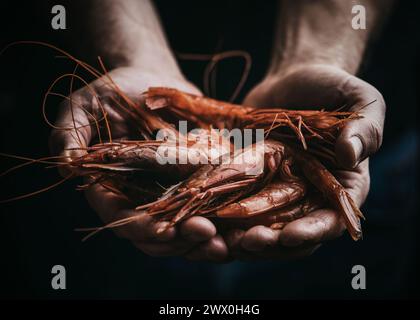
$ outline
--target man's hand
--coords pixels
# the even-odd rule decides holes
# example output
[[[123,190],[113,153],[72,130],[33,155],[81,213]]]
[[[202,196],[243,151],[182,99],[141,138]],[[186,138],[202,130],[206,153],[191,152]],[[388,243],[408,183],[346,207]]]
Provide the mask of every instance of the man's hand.
[[[193,217],[185,221],[177,228],[171,228],[161,234],[157,234],[157,230],[163,226],[166,222],[158,222],[153,218],[145,214],[140,215],[130,207],[129,203],[115,194],[98,185],[94,185],[86,191],[86,196],[90,205],[98,214],[103,221],[107,223],[134,215],[139,215],[138,219],[134,222],[125,226],[114,229],[117,234],[132,241],[134,245],[147,254],[154,256],[163,256],[182,255],[188,252],[199,244],[205,244],[208,248],[206,252],[202,253],[202,258],[208,260],[216,260],[223,259],[227,252],[226,246],[219,236],[216,236],[216,228],[208,219],[201,217]],[[110,124],[113,139],[126,138],[124,139],[139,138],[135,125],[127,120],[123,113],[118,112],[112,97],[121,100],[116,92],[109,83],[109,79],[105,77],[96,80],[87,86],[73,93],[60,107],[60,111],[56,126],[67,130],[56,129],[52,132],[51,141],[51,146],[53,153],[68,156],[68,160],[81,155],[84,151],[69,149],[89,146],[94,139],[98,139],[98,134],[92,114],[99,120],[103,115],[103,111],[98,102],[98,98],[105,110]],[[146,72],[144,68],[128,67],[114,69],[109,75],[118,86],[121,91],[137,103],[142,103],[139,99],[141,93],[151,86],[166,86],[196,94],[200,94],[199,90],[181,76],[176,77],[161,75],[156,72]],[[109,140],[106,130],[101,130],[100,134],[103,141]],[[78,128],[77,133],[74,127],[74,123]],[[68,171],[61,174],[67,175]]]
[[[108,68],[113,69],[109,75],[124,94],[139,104],[140,94],[152,86],[166,86],[196,94],[200,94],[199,90],[187,81],[180,70],[170,48],[152,1],[148,0],[91,0],[88,7],[84,2],[70,1],[66,4],[70,9],[81,13],[81,17],[74,22],[74,29],[81,31],[73,39],[77,39],[76,48],[90,49],[93,57],[100,55]],[[56,125],[69,130],[54,130],[51,139],[51,146],[54,153],[72,157],[79,156],[81,151],[68,150],[75,147],[88,146],[98,135],[91,114],[99,119],[104,115],[94,94],[99,97],[109,119],[113,139],[124,138],[138,138],[136,127],[125,118],[124,114],[116,112],[115,103],[110,97],[120,98],[113,88],[105,84],[109,81],[105,77],[94,82],[71,95],[76,126],[80,128],[77,134],[73,127],[73,117],[68,99],[63,103]],[[140,250],[150,255],[158,256],[183,255],[200,244],[208,248],[198,253],[199,258],[216,261],[224,258],[227,254],[227,248],[222,238],[216,234],[216,228],[209,220],[201,217],[193,217],[175,228],[171,228],[158,235],[156,231],[163,225],[147,215],[140,215],[136,222],[114,229],[120,236],[130,239]],[[86,195],[90,204],[105,223],[138,214],[123,199],[97,185],[86,191]],[[107,141],[108,137],[106,130],[101,131],[102,140]]]
[[[351,195],[358,206],[362,205],[368,193],[370,180],[367,157],[375,153],[381,145],[385,111],[385,104],[381,94],[372,86],[358,78],[336,67],[316,64],[317,65],[304,65],[285,71],[281,75],[269,77],[253,89],[245,99],[244,104],[254,106],[294,108],[312,108],[316,107],[329,109],[344,106],[349,110],[356,111],[364,118],[350,121],[341,132],[336,143],[336,156],[340,164],[344,169],[335,171],[334,174]],[[277,257],[286,259],[291,258],[303,257],[310,254],[324,241],[332,239],[341,235],[345,229],[344,223],[340,216],[333,210],[325,208],[313,212],[307,216],[290,223],[281,231],[276,231],[263,226],[256,226],[246,231],[240,230],[231,230],[225,237],[228,245],[238,257],[247,258],[268,258]]]
[[[355,168],[360,162],[376,152],[382,143],[382,136],[385,114],[385,105],[382,95],[373,86],[337,67],[326,65],[303,65],[284,72],[279,76],[269,77],[252,90],[244,101],[244,105],[283,107],[294,109],[301,109],[317,107],[331,109],[343,107],[347,110],[358,112],[363,118],[348,124],[339,136],[336,146],[337,159],[343,167],[350,169]]]
[[[359,206],[365,201],[369,188],[369,174],[367,157],[375,153],[381,144],[385,110],[385,103],[380,93],[372,86],[354,76],[359,67],[371,35],[378,32],[392,4],[392,0],[379,2],[374,0],[360,0],[359,4],[365,6],[369,16],[366,30],[354,30],[349,23],[353,3],[349,1],[322,0],[318,1],[290,0],[281,0],[279,4],[279,11],[272,57],[266,79],[253,89],[245,99],[244,104],[268,107],[303,108],[307,107],[336,108],[344,106],[348,109],[358,111],[364,118],[347,123],[336,143],[336,158],[344,169],[334,173]],[[238,258],[271,258],[276,257],[286,259],[308,256],[324,241],[337,237],[344,231],[344,223],[337,213],[329,209],[321,209],[290,223],[282,231],[274,231],[262,226],[256,226],[247,231],[233,230],[225,236],[228,245]]]

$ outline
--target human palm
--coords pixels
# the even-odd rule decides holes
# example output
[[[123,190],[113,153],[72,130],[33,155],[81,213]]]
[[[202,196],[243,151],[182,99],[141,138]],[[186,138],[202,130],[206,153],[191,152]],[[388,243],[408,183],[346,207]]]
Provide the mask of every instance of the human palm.
[[[340,166],[333,173],[350,194],[359,207],[365,201],[370,185],[369,167],[367,157],[375,152],[381,144],[385,109],[385,103],[380,93],[371,85],[339,68],[325,65],[303,65],[277,75],[269,76],[249,92],[244,101],[244,105],[267,107],[279,107],[296,109],[315,108],[335,109],[342,107],[359,113],[363,118],[350,121],[342,130],[337,140],[335,148],[336,157]],[[291,222],[281,231],[275,231],[263,226],[256,226],[248,230],[231,230],[226,237],[228,245],[239,257],[252,258],[276,257],[283,258],[292,258],[305,256],[312,253],[323,241],[335,238],[342,234],[345,228],[344,222],[336,211],[327,208],[315,211],[303,218]]]
[[[84,151],[79,147],[87,147],[97,140],[108,141],[110,132],[113,139],[139,139],[139,127],[129,119],[123,109],[118,107],[119,102],[124,104],[121,93],[137,104],[141,104],[141,93],[145,91],[152,86],[166,86],[196,94],[200,94],[199,90],[181,76],[162,75],[133,67],[125,67],[113,70],[105,77],[96,80],[75,92],[62,103],[56,124],[57,128],[51,135],[51,147],[54,153],[66,156],[70,159],[80,156]],[[200,244],[206,247],[205,258],[209,260],[219,260],[227,254],[227,250],[222,239],[216,235],[216,228],[208,219],[201,217],[193,217],[188,219],[176,228],[172,227],[161,233],[156,230],[163,228],[166,222],[158,222],[154,217],[136,212],[126,200],[99,185],[95,184],[86,190],[86,196],[90,205],[105,223],[137,215],[136,222],[114,229],[118,235],[128,239],[137,247],[144,252],[153,256],[161,256],[184,255]],[[103,118],[105,113],[109,126],[109,130],[102,120],[99,129],[94,118],[99,119]],[[118,90],[111,84],[110,79],[118,86]]]

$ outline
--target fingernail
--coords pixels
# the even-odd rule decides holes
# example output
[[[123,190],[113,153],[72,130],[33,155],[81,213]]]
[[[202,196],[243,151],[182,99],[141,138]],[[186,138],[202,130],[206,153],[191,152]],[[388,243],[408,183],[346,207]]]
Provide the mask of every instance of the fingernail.
[[[359,137],[355,136],[354,136],[350,138],[350,142],[353,149],[354,155],[354,159],[355,167],[358,163],[362,155],[363,149],[363,144]]]
[[[168,231],[172,226],[167,222],[163,222],[156,225],[157,229],[156,232],[156,236],[162,236],[164,232]]]

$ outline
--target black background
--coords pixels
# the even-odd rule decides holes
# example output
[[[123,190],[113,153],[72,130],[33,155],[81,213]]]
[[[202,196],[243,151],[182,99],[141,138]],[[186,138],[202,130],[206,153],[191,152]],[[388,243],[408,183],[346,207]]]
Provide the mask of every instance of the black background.
[[[85,243],[80,243],[81,235],[73,231],[75,227],[100,225],[100,221],[86,203],[82,194],[74,190],[77,180],[36,197],[0,206],[0,297],[7,298],[264,298],[390,298],[419,297],[418,257],[419,253],[417,182],[418,137],[416,128],[417,122],[419,75],[419,26],[415,19],[419,12],[414,1],[401,1],[395,7],[384,30],[368,52],[360,76],[378,88],[384,95],[388,107],[383,149],[371,160],[372,186],[370,196],[364,208],[368,219],[364,225],[365,240],[353,243],[347,235],[322,247],[309,259],[293,262],[238,262],[221,265],[188,262],[178,258],[150,258],[133,248],[128,242],[118,239],[110,232],[105,232]],[[239,49],[248,51],[253,56],[253,67],[244,92],[264,76],[270,51],[275,7],[274,1],[173,2],[159,0],[158,7],[172,46],[178,52],[211,53],[217,50]],[[40,107],[43,95],[51,82],[58,76],[73,69],[71,62],[56,57],[54,52],[40,47],[16,46],[0,56],[0,82],[1,152],[38,157],[48,155],[48,137],[50,129],[43,121]],[[47,41],[66,49],[73,49],[67,42],[83,43],[83,33],[72,31],[72,24],[80,13],[67,11],[68,30],[54,31],[50,27],[51,6],[60,2],[20,1],[3,1],[0,6],[1,47],[13,41],[26,39]],[[55,170],[34,166],[1,178],[1,199],[38,189],[59,180]],[[220,63],[218,81],[218,98],[228,98],[242,68],[241,61],[227,61]],[[52,265],[63,264],[67,270],[67,291],[53,291],[50,285]],[[351,288],[351,267],[358,263],[367,268],[367,290],[357,292]],[[180,65],[190,79],[200,85],[205,63],[184,60]],[[59,101],[51,98],[48,114],[52,119]],[[13,165],[16,161],[1,159],[1,171]],[[90,62],[94,60],[79,47],[77,53]]]

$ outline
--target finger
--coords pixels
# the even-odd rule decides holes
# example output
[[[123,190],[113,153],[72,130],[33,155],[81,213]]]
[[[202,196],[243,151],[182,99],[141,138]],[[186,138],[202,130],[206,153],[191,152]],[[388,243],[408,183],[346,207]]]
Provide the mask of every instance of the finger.
[[[360,163],[355,169],[351,170],[334,170],[333,173],[334,175],[350,195],[358,207],[362,205],[366,199],[370,188],[369,160],[369,157]]]
[[[202,217],[196,216],[198,217],[192,217],[188,219],[180,225],[180,232],[183,237],[187,240],[195,242],[199,242],[206,241],[212,238],[216,235],[217,231],[215,226],[209,219]]]
[[[134,245],[139,249],[148,255],[155,257],[176,256],[182,255],[189,251],[195,244],[188,241],[182,240],[176,240],[169,243],[160,243],[138,242],[134,242]]]
[[[224,234],[223,237],[228,248],[230,258],[232,258],[244,261],[251,261],[256,259],[255,254],[246,250],[242,247],[241,243],[246,231],[239,229],[231,229]]]
[[[383,98],[379,91],[369,84],[359,79],[355,80],[349,81],[350,85],[355,86],[351,89],[343,89],[351,91],[351,100],[353,104],[350,110],[357,111],[361,118],[353,120],[346,124],[336,142],[336,152],[339,163],[346,168],[354,168],[363,160],[377,152],[382,143],[383,131],[386,105]]]
[[[226,244],[229,250],[229,251],[233,251],[242,249],[241,247],[241,243],[242,239],[245,234],[245,231],[240,229],[231,229],[223,235]]]
[[[302,259],[308,257],[314,253],[321,245],[320,243],[316,245],[306,245],[294,248],[280,247],[282,248],[267,248],[267,249],[257,253],[260,258],[282,260],[286,261],[297,260]]]
[[[263,250],[259,251],[249,251],[242,248],[241,243],[244,236],[246,232],[242,230],[238,229],[228,231],[224,237],[232,257],[244,261],[252,261],[264,259],[292,260],[297,259],[303,258],[308,256],[315,252],[321,245],[299,246],[295,248],[291,248],[280,246],[266,246]]]
[[[201,244],[190,251],[185,257],[190,260],[207,260],[215,262],[221,262],[228,258],[228,249],[224,240],[220,235],[216,235],[205,243]]]
[[[51,154],[63,156],[64,161],[69,161],[82,155],[87,152],[76,148],[82,148],[88,146],[92,138],[92,132],[87,113],[82,108],[74,106],[76,103],[81,104],[81,101],[74,101],[73,107],[67,100],[60,105],[60,109],[58,117],[54,125],[57,127],[52,130],[49,142]],[[69,168],[65,169],[60,167],[59,170],[62,175],[68,175]]]
[[[273,230],[267,227],[260,225],[261,226],[256,226],[246,231],[241,240],[241,245],[245,250],[252,251],[260,251],[269,246],[274,246],[277,242],[279,237],[280,231],[278,230]]]
[[[345,226],[338,213],[330,209],[319,209],[321,210],[316,210],[306,216],[291,222],[284,227],[279,237],[279,243],[284,246],[289,247],[294,247],[302,245],[316,244],[325,241],[339,237],[345,229]]]
[[[251,252],[244,250],[237,252],[232,253],[233,257],[239,260],[245,261],[266,260],[276,260],[289,261],[301,259],[308,257],[314,253],[321,245],[320,244],[316,245],[309,245],[296,247],[292,248],[284,247],[268,247],[261,251],[255,252]]]
[[[118,195],[109,191],[103,187],[96,184],[87,189],[85,192],[87,199],[90,205],[98,214],[105,224],[106,224],[131,217],[134,218],[129,223],[112,229],[118,236],[135,241],[145,240],[168,241],[175,238],[176,234],[175,227],[165,228],[169,222],[160,222],[150,215],[131,209],[132,204]],[[158,230],[163,228],[165,231],[158,233]]]

